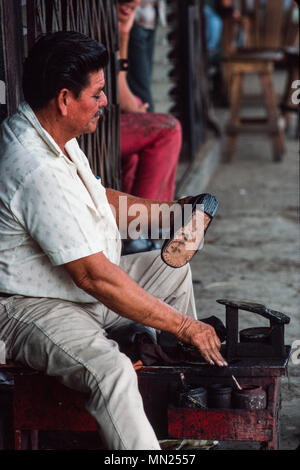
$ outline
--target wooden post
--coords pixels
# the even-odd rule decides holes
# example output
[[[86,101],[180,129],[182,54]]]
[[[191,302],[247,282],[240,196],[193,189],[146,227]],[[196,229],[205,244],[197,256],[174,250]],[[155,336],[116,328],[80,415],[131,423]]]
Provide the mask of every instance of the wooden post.
[[[20,0],[0,0],[1,14],[1,20],[2,38],[4,58],[5,77],[6,89],[7,109],[8,115],[13,114],[22,98],[21,83],[21,68],[23,56],[23,50],[21,8],[21,4]]]
[[[229,306],[226,306],[226,334],[227,332],[226,339],[226,357],[228,361],[236,356],[236,352],[238,341],[238,308]]]

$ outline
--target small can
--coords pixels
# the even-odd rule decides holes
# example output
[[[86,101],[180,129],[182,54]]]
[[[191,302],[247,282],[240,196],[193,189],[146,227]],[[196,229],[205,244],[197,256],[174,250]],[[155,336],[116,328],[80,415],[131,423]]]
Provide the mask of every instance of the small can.
[[[208,407],[211,408],[231,408],[232,387],[227,385],[219,384],[213,384],[209,386],[208,391]]]
[[[257,385],[243,385],[242,390],[235,390],[233,393],[233,404],[235,408],[248,410],[265,409],[267,400],[266,396],[266,392],[261,386]]]

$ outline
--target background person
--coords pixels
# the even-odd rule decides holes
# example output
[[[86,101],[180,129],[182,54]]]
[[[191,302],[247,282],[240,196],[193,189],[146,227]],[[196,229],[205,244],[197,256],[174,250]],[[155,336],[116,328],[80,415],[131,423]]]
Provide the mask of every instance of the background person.
[[[142,102],[149,104],[148,111],[154,112],[154,106],[151,87],[156,31],[159,20],[164,28],[166,25],[166,17],[165,4],[164,0],[141,0],[140,4],[137,9],[135,20],[130,35],[128,51],[129,70],[127,79],[130,88],[136,96],[140,98]]]
[[[133,94],[127,82],[127,71],[119,71],[119,92],[121,112],[121,153],[122,175],[122,191],[135,196],[148,199],[155,199],[170,201],[174,199],[177,166],[182,143],[182,130],[179,121],[169,114],[146,112],[148,108],[148,103],[144,103]],[[118,9],[120,52],[121,60],[127,60],[128,44],[136,12],[140,0],[135,0],[127,2],[118,2]],[[124,242],[123,254],[127,254],[161,248],[159,244],[149,239],[138,239]]]

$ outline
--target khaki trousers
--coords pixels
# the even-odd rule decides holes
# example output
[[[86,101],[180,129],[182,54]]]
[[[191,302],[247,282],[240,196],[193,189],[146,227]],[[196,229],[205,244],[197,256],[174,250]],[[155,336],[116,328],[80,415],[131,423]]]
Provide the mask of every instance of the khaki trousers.
[[[5,341],[8,359],[20,362],[32,368],[56,377],[60,382],[73,389],[86,393],[86,409],[97,421],[100,434],[110,450],[142,450],[161,449],[156,436],[144,412],[142,400],[138,388],[137,377],[130,360],[120,352],[117,343],[107,338],[106,330],[117,328],[131,321],[114,313],[99,302],[86,304],[75,303],[58,299],[44,298],[30,298],[17,295],[7,298],[0,298],[0,340]],[[155,296],[176,308],[183,313],[196,318],[196,314],[190,268],[187,266],[177,269],[170,268],[160,260],[160,250],[122,257],[120,266],[142,287]]]

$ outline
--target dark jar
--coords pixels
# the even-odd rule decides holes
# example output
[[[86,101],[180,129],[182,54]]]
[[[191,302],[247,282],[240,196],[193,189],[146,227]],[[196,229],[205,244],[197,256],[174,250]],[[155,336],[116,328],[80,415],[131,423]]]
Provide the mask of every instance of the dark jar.
[[[226,385],[218,384],[213,384],[209,386],[208,391],[208,407],[211,408],[231,408],[232,387]]]
[[[185,408],[207,408],[207,390],[203,387],[197,387],[199,388],[192,389],[187,392],[181,394],[180,405]]]
[[[264,389],[260,386],[256,385],[243,385],[242,390],[235,390],[233,393],[233,404],[235,408],[248,410],[265,409],[266,407],[266,393]]]

